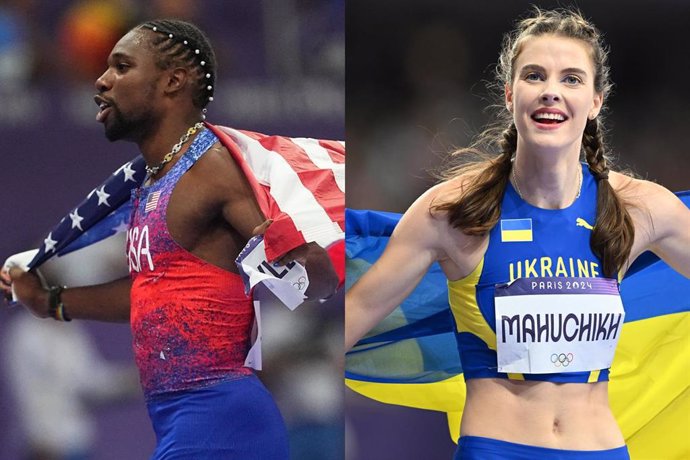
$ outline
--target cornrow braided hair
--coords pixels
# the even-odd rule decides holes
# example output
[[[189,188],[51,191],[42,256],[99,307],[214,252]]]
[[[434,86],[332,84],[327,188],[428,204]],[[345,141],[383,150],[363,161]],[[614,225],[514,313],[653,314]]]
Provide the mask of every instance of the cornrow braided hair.
[[[594,88],[605,100],[612,87],[608,62],[608,51],[598,30],[577,10],[559,9],[544,11],[535,6],[530,16],[518,22],[514,31],[505,35],[495,74],[496,82],[488,88],[495,94],[497,102],[494,106],[496,121],[481,133],[470,147],[457,150],[451,154],[450,160],[461,159],[456,164],[437,174],[440,180],[450,180],[460,176],[467,177],[458,196],[450,200],[432,204],[430,211],[446,211],[449,224],[469,235],[483,236],[495,226],[500,216],[502,199],[511,174],[512,160],[516,150],[518,134],[511,114],[506,108],[504,102],[504,87],[512,85],[515,73],[514,65],[526,40],[531,37],[549,34],[580,40],[588,46],[594,69]],[[598,182],[596,223],[589,242],[593,252],[602,262],[602,271],[605,276],[613,277],[625,266],[630,254],[634,237],[634,226],[625,205],[608,181],[611,160],[607,156],[601,112],[598,117],[587,122],[582,139],[582,150],[591,172]],[[479,160],[467,161],[468,155]],[[498,157],[489,152],[501,152]]]
[[[196,92],[193,98],[194,105],[203,110],[213,99],[217,74],[217,64],[215,54],[208,38],[198,27],[188,22],[172,19],[157,19],[140,24],[137,28],[150,30],[156,32],[149,43],[157,53],[156,65],[163,70],[175,66],[186,67],[194,70],[197,78],[196,83]]]

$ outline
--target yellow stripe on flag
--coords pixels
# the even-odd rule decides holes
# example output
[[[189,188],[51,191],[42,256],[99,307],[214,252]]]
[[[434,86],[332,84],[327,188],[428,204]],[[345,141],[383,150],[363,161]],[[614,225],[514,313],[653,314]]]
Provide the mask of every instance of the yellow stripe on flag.
[[[609,386],[610,405],[626,440],[632,459],[637,460],[655,459],[682,460],[690,457],[690,312],[683,312],[626,323],[623,327],[611,371]],[[459,375],[440,382],[417,384],[373,383],[346,379],[346,385],[351,389],[372,399],[386,403],[447,412],[451,437],[456,443],[459,436],[461,414],[464,407],[466,392],[463,375]]]
[[[530,242],[533,240],[532,229],[526,230],[501,230],[501,238],[502,242]]]
[[[626,323],[623,327],[611,370],[609,387],[610,403],[628,445],[632,459],[659,459],[676,460],[690,459],[690,313],[684,312]]]
[[[399,383],[376,383],[345,379],[346,386],[358,393],[380,402],[417,408],[441,411],[445,412],[463,410],[466,391],[463,375],[458,375],[440,382],[411,384]]]

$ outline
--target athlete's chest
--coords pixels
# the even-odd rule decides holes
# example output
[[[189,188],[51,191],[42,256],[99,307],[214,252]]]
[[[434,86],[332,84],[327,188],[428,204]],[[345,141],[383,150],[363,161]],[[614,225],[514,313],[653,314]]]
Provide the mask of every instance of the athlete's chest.
[[[199,241],[204,239],[208,233],[213,232],[217,227],[222,226],[222,211],[223,205],[222,201],[208,186],[194,171],[190,171],[181,177],[170,193],[165,218],[169,235],[181,246],[189,250],[193,249]]]
[[[590,242],[596,219],[596,207],[595,198],[592,190],[567,209],[551,210],[536,208],[523,201],[511,188],[503,200],[500,219],[490,233],[485,257],[481,283],[491,284],[511,281],[520,278],[555,277],[600,277],[602,272],[599,259],[592,251]]]
[[[218,224],[222,217],[223,204],[221,199],[209,189],[202,179],[190,171],[184,175],[174,185],[157,189],[140,191],[135,199],[137,205],[135,211],[132,228],[148,226],[155,226],[157,232],[168,232],[179,244],[189,243],[203,235],[207,229]]]
[[[510,281],[519,278],[555,276],[572,276],[595,277],[600,274],[599,264],[590,247],[591,231],[592,226],[586,219],[573,216],[555,216],[548,218],[540,217],[503,218],[491,233],[486,255],[487,268],[501,271],[504,277],[507,274]],[[581,220],[585,225],[580,225]]]

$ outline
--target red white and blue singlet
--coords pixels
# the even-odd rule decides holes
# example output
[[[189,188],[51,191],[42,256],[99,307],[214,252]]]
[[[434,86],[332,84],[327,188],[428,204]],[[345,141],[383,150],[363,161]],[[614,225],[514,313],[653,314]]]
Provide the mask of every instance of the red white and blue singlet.
[[[240,458],[250,460],[283,460],[289,458],[287,432],[281,415],[271,396],[250,368],[244,367],[244,361],[251,344],[250,338],[254,321],[254,312],[251,299],[246,296],[240,276],[209,263],[190,253],[175,242],[168,231],[166,216],[169,199],[177,182],[218,139],[210,130],[205,129],[197,135],[187,151],[162,179],[132,192],[133,213],[127,240],[128,263],[132,280],[131,299],[131,320],[134,353],[157,441],[151,460]]]
[[[129,269],[133,283],[131,293],[131,324],[135,357],[146,397],[207,386],[235,377],[251,374],[251,370],[243,366],[250,343],[250,337],[254,316],[251,299],[246,296],[241,277],[202,260],[177,244],[170,235],[166,221],[166,214],[171,193],[181,176],[219,139],[208,130],[203,130],[196,138],[188,150],[164,177],[152,184],[133,191],[133,214],[127,240]]]

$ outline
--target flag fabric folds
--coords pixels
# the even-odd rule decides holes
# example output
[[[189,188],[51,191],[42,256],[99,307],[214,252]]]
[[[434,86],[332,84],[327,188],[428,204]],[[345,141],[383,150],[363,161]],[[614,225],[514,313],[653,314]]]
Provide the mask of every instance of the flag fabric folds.
[[[621,283],[621,294],[627,315],[611,370],[609,388],[610,404],[624,435],[633,459],[690,459],[690,439],[687,435],[690,417],[690,280],[677,273],[651,253],[644,253],[632,266]],[[346,355],[346,384],[355,391],[382,402],[447,412],[451,437],[457,442],[465,394],[464,380],[453,329],[454,325],[448,304],[446,279],[438,265],[434,264],[411,295]],[[348,210],[346,214],[346,260],[348,289],[376,261],[383,251],[400,215],[392,213]],[[690,192],[682,192],[677,195],[690,208]]]
[[[345,147],[343,142],[273,136],[212,125],[206,122],[206,127],[215,133],[243,171],[265,216],[273,220],[264,236],[267,256],[273,261],[303,243],[314,241],[326,248],[342,281],[344,277],[344,180]],[[146,177],[144,159],[140,156],[117,169],[103,184],[93,190],[50,231],[28,265],[30,269],[45,269],[54,276],[60,276],[61,271],[53,267],[79,266],[83,270],[69,278],[69,284],[62,279],[50,279],[52,284],[66,284],[76,286],[105,282],[127,275],[124,240],[130,219],[131,209],[129,201],[132,190],[140,186]],[[77,253],[93,251],[96,246],[106,245],[120,249],[98,252],[97,258],[90,255],[81,258]]]

